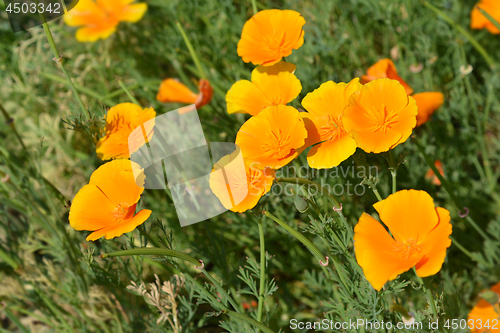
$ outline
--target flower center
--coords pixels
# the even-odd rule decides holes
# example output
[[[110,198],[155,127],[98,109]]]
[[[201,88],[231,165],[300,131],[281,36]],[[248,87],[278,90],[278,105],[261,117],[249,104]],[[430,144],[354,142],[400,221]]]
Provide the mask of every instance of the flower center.
[[[410,238],[405,241],[401,243],[402,242],[397,242],[394,244],[395,250],[396,252],[400,252],[404,259],[405,260],[407,259],[415,253],[419,253],[423,251],[421,245],[418,245],[417,241],[411,238]]]
[[[344,135],[346,133],[343,126],[342,119],[342,115],[335,117],[331,115],[328,115],[328,118],[320,128],[321,132],[320,134],[323,139],[324,137],[327,141],[330,140],[334,140],[338,139]]]
[[[289,155],[291,150],[290,143],[290,135],[283,136],[281,129],[276,132],[272,132],[267,135],[268,139],[265,144],[263,144],[262,148],[264,152],[264,156],[268,158],[275,158],[280,159],[284,158]]]
[[[127,204],[126,203],[122,203],[122,204],[117,205],[112,213],[112,216],[115,221],[119,221],[122,220],[127,219],[128,215],[130,215],[131,211],[131,207]]]
[[[386,106],[384,106],[383,111],[377,110],[367,110],[368,113],[367,116],[373,123],[373,131],[376,132],[382,130],[384,133],[387,132],[387,129],[392,127],[398,120],[398,114],[396,110],[388,110]]]

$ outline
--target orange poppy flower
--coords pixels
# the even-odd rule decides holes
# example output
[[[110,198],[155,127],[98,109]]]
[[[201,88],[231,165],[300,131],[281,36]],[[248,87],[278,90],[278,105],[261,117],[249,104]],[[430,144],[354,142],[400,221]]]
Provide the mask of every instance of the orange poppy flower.
[[[429,180],[435,185],[440,186],[441,184],[441,182],[432,169],[429,169],[425,176],[425,178]],[[437,160],[436,160],[434,164],[437,169],[442,176],[444,176],[444,170],[443,170],[441,161]]]
[[[133,230],[149,218],[151,211],[144,209],[135,214],[136,206],[144,189],[143,186],[145,177],[143,173],[135,180],[133,170],[141,170],[139,165],[129,160],[119,159],[108,162],[101,166],[92,174],[89,184],[84,186],[76,195],[71,205],[69,216],[70,225],[76,230],[85,230],[94,231],[85,239],[94,241],[103,236],[108,239],[120,236]]]
[[[235,143],[240,147],[244,159],[249,163],[260,163],[261,166],[267,166],[274,169],[278,169],[287,164],[300,154],[300,150],[304,145],[307,135],[307,131],[302,118],[297,110],[290,106],[278,105],[268,107],[255,116],[246,121],[241,127],[237,134]]]
[[[296,65],[281,61],[271,66],[258,66],[252,71],[251,81],[245,80],[241,80],[237,82],[231,87],[226,96],[227,110],[229,114],[236,113],[247,113],[251,115],[256,115],[262,110],[271,105],[285,105],[295,99],[299,94],[302,88],[300,81],[294,74]]]
[[[168,103],[175,102],[189,104],[195,104],[196,108],[198,109],[207,104],[211,101],[213,94],[213,89],[208,80],[204,79],[200,79],[198,87],[199,93],[197,94],[193,92],[186,86],[177,80],[176,79],[168,78],[161,82],[159,91],[156,98],[159,102]],[[186,112],[179,111],[181,114]]]
[[[293,49],[297,49],[301,47],[304,41],[304,32],[302,28],[305,23],[305,19],[298,12],[291,10],[284,10],[273,9],[260,11],[246,22],[243,28],[240,41],[237,46],[237,53],[246,63],[251,62],[255,65],[259,65],[270,66],[280,61],[284,57],[291,55]]]
[[[481,299],[475,306],[471,311],[468,316],[468,324],[469,328],[474,327],[474,328],[470,330],[474,333],[500,332],[500,303],[492,304],[484,299]],[[500,298],[500,283],[498,283],[489,290],[498,294],[498,298]]]
[[[301,113],[308,133],[306,141],[306,146],[312,144],[320,143],[312,147],[307,156],[308,163],[310,167],[320,169],[327,168],[331,168],[338,165],[352,155],[355,151],[357,146],[353,138],[344,128],[343,123],[344,109],[348,104],[351,95],[362,87],[357,78],[348,83],[337,83],[330,81],[322,84],[319,88],[308,94],[302,101],[302,105],[308,112]]]
[[[385,78],[369,82],[351,96],[350,101],[344,112],[343,122],[345,130],[351,133],[358,147],[367,152],[371,152],[378,153],[387,151],[406,141],[416,124],[417,107],[414,99],[406,94],[404,88],[398,81]]]
[[[387,199],[380,201],[374,205],[382,221],[392,233],[393,238],[382,225],[370,215],[364,212],[354,230],[354,248],[357,261],[362,268],[366,278],[375,290],[380,290],[387,281],[393,280],[399,275],[415,266],[418,277],[426,277],[436,274],[441,268],[446,256],[446,250],[451,244],[450,236],[452,231],[449,211],[440,207],[435,208],[433,200],[430,195],[423,191],[413,190],[403,190],[390,195]]]
[[[96,147],[96,152],[98,157],[103,160],[119,158],[130,158],[130,155],[139,149],[144,143],[144,138],[141,134],[130,137],[132,131],[139,126],[143,126],[143,134],[147,134],[146,142],[152,139],[154,128],[156,112],[153,108],[148,108],[144,109],[138,105],[130,103],[121,103],[109,109],[107,114],[106,123],[106,135],[97,142]]]
[[[387,78],[391,79],[396,80],[403,85],[407,94],[410,95],[413,93],[413,89],[398,75],[397,70],[394,64],[391,59],[385,58],[387,59],[382,59],[373,65],[367,70],[367,74],[362,76],[361,81],[362,84],[365,84],[376,79],[383,78]]]
[[[143,16],[147,9],[147,3],[139,3],[133,4],[134,0],[80,0],[76,6],[63,16],[67,25],[72,26],[80,26],[76,33],[76,39],[81,42],[94,42],[100,39],[105,39],[115,32],[117,25],[121,22],[138,22]]]
[[[474,8],[471,13],[471,29],[488,29],[489,32],[493,34],[500,34],[500,30],[493,25],[477,8],[478,7],[482,8],[485,11],[491,16],[498,22],[500,22],[500,3],[496,0],[481,0]]]
[[[417,127],[422,125],[428,121],[429,121],[432,115],[444,102],[444,95],[440,92],[425,92],[421,93],[413,94],[412,96],[415,100],[418,108],[417,121]]]
[[[258,164],[251,165],[235,163],[235,158],[240,153],[238,149],[230,155],[225,156],[215,164],[209,179],[209,185],[215,195],[217,196],[224,207],[234,212],[243,212],[256,206],[261,197],[270,190],[276,173],[274,169],[268,168],[263,169],[257,168]]]
[[[388,78],[398,80],[405,88],[407,94],[412,96],[415,100],[418,108],[417,121],[417,127],[420,126],[429,121],[432,115],[444,102],[444,95],[439,92],[426,92],[414,94],[412,95],[413,90],[402,78],[398,76],[396,68],[391,59],[382,59],[368,69],[367,74],[362,76],[361,82],[364,84],[379,78]]]

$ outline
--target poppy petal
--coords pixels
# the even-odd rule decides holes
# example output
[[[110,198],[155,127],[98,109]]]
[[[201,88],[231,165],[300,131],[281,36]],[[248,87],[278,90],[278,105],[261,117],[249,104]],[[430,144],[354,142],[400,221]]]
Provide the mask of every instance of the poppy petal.
[[[104,236],[106,239],[110,239],[121,236],[122,234],[130,232],[143,223],[148,219],[152,212],[153,211],[145,209],[140,211],[134,216],[130,219],[125,221],[108,226],[93,232],[85,239],[88,241],[94,241]]]
[[[425,93],[420,93],[412,95],[416,102],[418,108],[417,121],[417,125],[415,126],[420,126],[429,120],[434,112],[444,103],[444,95],[439,92],[423,92]]]
[[[111,216],[116,207],[100,189],[94,185],[88,184],[81,188],[72,201],[69,216],[70,225],[76,230],[96,230],[114,223]]]
[[[449,237],[452,232],[452,226],[450,222],[450,215],[449,211],[441,207],[437,207],[436,212],[439,218],[439,222],[437,226],[428,233],[421,243],[424,247],[423,251],[425,254],[421,261],[416,264],[417,275],[421,277],[425,277],[433,275],[440,271],[446,256],[446,250],[451,244],[451,240]]]
[[[158,101],[165,103],[176,102],[188,104],[195,104],[197,100],[198,95],[193,92],[186,86],[177,80],[175,79],[169,78],[162,81],[160,86],[159,91],[156,97]]]
[[[328,169],[337,166],[352,155],[356,150],[357,145],[353,138],[347,134],[337,139],[324,142],[312,147],[307,156],[308,163],[310,167],[318,169]]]
[[[146,12],[148,7],[146,3],[138,3],[136,4],[132,4],[125,7],[122,11],[119,16],[119,20],[122,21],[130,22],[134,23],[142,19],[142,18]]]
[[[269,101],[259,88],[254,84],[247,80],[241,80],[234,83],[226,95],[227,111],[229,114],[236,113],[247,113],[253,116],[258,114],[263,109],[270,105]]]

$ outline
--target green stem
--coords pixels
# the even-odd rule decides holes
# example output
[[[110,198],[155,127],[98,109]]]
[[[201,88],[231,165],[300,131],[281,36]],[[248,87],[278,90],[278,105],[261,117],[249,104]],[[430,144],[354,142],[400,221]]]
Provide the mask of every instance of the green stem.
[[[397,172],[398,166],[397,167],[395,160],[394,151],[392,148],[389,152],[390,168],[390,170],[392,178],[392,191],[393,195],[397,190],[396,181],[397,176]]]
[[[118,82],[123,91],[127,94],[128,98],[132,101],[132,103],[136,104],[140,106],[140,104],[137,100],[131,93],[122,81],[123,80],[118,80]]]
[[[263,225],[264,219],[258,221],[259,236],[260,242],[260,274],[259,297],[258,302],[257,321],[262,323],[262,317],[264,301],[265,297],[264,292],[265,294],[265,277],[266,265],[265,246],[265,242]]]
[[[332,194],[325,188],[319,184],[313,181],[304,178],[294,177],[288,177],[286,178],[276,178],[276,182],[283,182],[310,186],[314,186],[317,190],[321,192],[322,195],[326,196],[333,205],[333,209],[336,211],[339,216],[351,239],[353,238],[353,231],[351,226],[349,225],[342,212],[342,206]]]
[[[424,158],[424,159],[444,187],[448,194],[452,200],[459,213],[462,214],[461,211],[464,208],[468,209],[463,206],[461,202],[455,194],[452,189],[450,185],[443,175],[438,171],[430,157],[426,153],[424,148],[421,144],[417,138],[413,138],[413,142],[414,141],[418,149]],[[489,237],[487,235],[477,224],[468,214],[464,219],[469,222],[473,227],[485,240],[489,240]]]
[[[255,320],[242,314],[233,311],[227,310],[222,312],[226,314],[230,317],[241,320],[259,329],[263,332],[268,333],[274,333],[272,330]]]
[[[252,0],[251,3],[252,1],[252,6],[254,14],[254,15],[258,13],[258,10],[256,0]]]
[[[491,267],[491,265],[479,257],[474,257],[470,251],[469,251],[463,246],[454,238],[451,235],[450,238],[452,241],[453,245],[454,245],[472,260],[482,264],[488,267]]]
[[[477,41],[477,40],[462,27],[457,24],[448,16],[442,11],[432,5],[428,2],[424,0],[424,5],[426,6],[436,13],[437,15],[442,17],[445,21],[451,25],[463,35],[476,49],[480,53],[491,68],[495,67],[495,61],[491,58],[487,52]]]
[[[220,294],[227,298],[229,302],[238,313],[242,312],[240,308],[233,299],[215,278],[203,268],[201,268],[202,273],[212,282],[217,289]]]
[[[26,147],[24,143],[15,126],[15,122],[14,118],[11,118],[7,111],[0,102],[0,111],[3,115],[5,119],[5,123],[11,128],[14,133],[16,137],[20,143],[23,149],[26,150]]]
[[[74,96],[82,111],[86,115],[87,119],[91,118],[89,110],[85,106],[82,101],[72,81],[72,80],[64,66],[62,55],[59,52],[55,43],[49,27],[46,21],[45,17],[42,12],[40,15],[44,23],[42,24],[51,48],[54,55],[54,61],[60,64],[60,66],[65,76],[67,81],[73,92]]]
[[[382,201],[383,199],[377,189],[376,186],[372,186],[371,188],[373,192],[377,198],[378,201]]]
[[[176,25],[177,27],[180,32],[189,51],[194,63],[197,68],[199,76],[202,79],[206,79],[206,76],[198,57],[181,24],[177,20]]]
[[[425,290],[426,296],[429,303],[431,307],[433,313],[436,319],[439,319],[435,302],[432,292],[428,286],[424,281],[417,273],[415,267],[413,269],[417,280]]]
[[[179,251],[162,248],[135,248],[137,249],[132,249],[113,252],[107,253],[103,253],[101,256],[102,258],[128,256],[135,255],[155,255],[173,257],[189,262],[193,264],[197,267],[201,265],[200,261],[184,253]]]

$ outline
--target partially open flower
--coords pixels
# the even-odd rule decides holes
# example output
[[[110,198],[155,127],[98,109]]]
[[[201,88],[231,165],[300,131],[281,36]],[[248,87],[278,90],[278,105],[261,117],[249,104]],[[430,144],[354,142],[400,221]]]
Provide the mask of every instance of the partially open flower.
[[[107,114],[106,123],[106,135],[97,142],[96,147],[96,153],[100,159],[105,160],[120,158],[130,158],[130,155],[136,151],[144,144],[145,138],[147,143],[153,137],[156,113],[153,108],[148,108],[144,109],[138,105],[131,103],[121,103],[109,109]],[[143,126],[143,131],[139,132],[134,136],[130,136],[134,129],[140,126]]]
[[[321,169],[326,168],[331,168],[338,165],[349,157],[355,152],[357,145],[353,138],[345,129],[343,123],[344,110],[349,103],[350,98],[353,93],[359,90],[362,86],[357,78],[348,83],[336,83],[332,81],[325,82],[317,89],[310,93],[302,100],[302,104],[308,112],[301,113],[308,133],[306,141],[306,145],[320,143],[312,147],[307,156],[308,164],[313,168]]]
[[[425,178],[429,180],[435,185],[440,186],[441,184],[441,182],[432,169],[429,169],[425,176]],[[436,160],[434,164],[436,168],[442,176],[444,176],[444,172],[441,161],[437,160]]]
[[[345,130],[351,133],[358,147],[367,152],[371,152],[378,153],[387,151],[404,142],[407,140],[416,124],[417,107],[414,99],[406,94],[404,88],[398,81],[384,78],[372,81],[363,86],[360,90],[352,94],[350,101],[344,112],[343,122]]]
[[[236,136],[236,144],[240,147],[244,159],[250,164],[257,162],[262,168],[267,166],[274,169],[278,169],[287,164],[299,155],[299,149],[304,146],[305,140],[307,136],[307,132],[302,118],[297,110],[290,106],[279,105],[268,107],[255,116],[246,121],[241,127]]]
[[[382,59],[373,65],[367,70],[367,74],[362,76],[361,81],[362,84],[365,84],[376,79],[383,78],[387,78],[395,80],[402,84],[406,91],[409,96],[413,93],[413,89],[399,76],[396,68],[394,64],[391,59],[385,58],[387,59]]]
[[[246,22],[243,28],[240,41],[238,42],[237,49],[238,54],[246,63],[251,62],[255,65],[259,65],[270,66],[280,61],[284,57],[291,55],[293,49],[297,49],[301,47],[304,41],[304,32],[302,28],[305,23],[305,19],[298,12],[291,10],[285,10],[271,9],[261,11],[256,14]]]
[[[425,92],[421,93],[414,94],[411,96],[415,99],[418,110],[417,119],[417,125],[415,126],[420,126],[429,121],[432,115],[444,102],[444,95],[440,92]]]
[[[115,32],[117,27],[120,22],[138,22],[143,16],[147,9],[147,3],[133,3],[135,0],[79,0],[76,6],[63,16],[67,25],[72,26],[80,26],[76,33],[76,39],[81,42],[94,42],[100,39],[105,39]]]
[[[479,7],[485,11],[490,15],[498,22],[500,21],[500,2],[497,0],[481,0],[474,8],[471,13],[471,29],[487,29],[490,33],[495,34],[500,34],[500,30],[487,18],[479,11],[477,7]]]
[[[392,237],[382,225],[370,215],[364,212],[354,230],[354,248],[357,261],[362,268],[366,278],[375,290],[380,290],[387,281],[393,280],[399,275],[414,267],[418,276],[425,277],[436,274],[441,268],[446,256],[446,250],[451,244],[450,236],[452,232],[452,228],[449,211],[443,208],[434,206],[433,199],[425,191],[411,190],[403,190],[391,195],[386,199],[374,204],[382,222],[386,225],[392,234]]]
[[[176,79],[168,78],[161,83],[157,96],[157,100],[164,103],[171,103],[173,102],[189,104],[195,104],[196,108],[198,109],[207,104],[211,101],[213,94],[213,89],[208,80],[204,79],[200,79],[198,87],[199,93],[197,94],[193,92],[186,86],[177,80]],[[180,113],[184,113],[181,110]]]
[[[236,155],[240,153],[238,149],[230,155],[225,156],[215,164],[209,179],[210,187],[215,195],[217,196],[224,207],[234,212],[243,212],[256,206],[261,197],[269,191],[275,178],[275,170],[268,168],[261,168],[257,162],[250,165],[243,163],[237,163]]]
[[[500,331],[500,327],[497,325],[500,325],[500,303],[497,301],[500,297],[500,283],[498,283],[490,289],[492,295],[491,300],[481,299],[474,307],[468,315],[468,319],[469,327],[473,333],[480,333],[495,332]],[[496,297],[493,293],[497,294]]]
[[[144,209],[135,214],[136,206],[144,189],[137,184],[144,184],[145,175],[137,171],[142,170],[138,164],[125,159],[117,159],[100,166],[92,175],[89,184],[84,186],[76,195],[71,205],[69,216],[70,225],[76,230],[85,230],[94,231],[85,240],[96,240],[104,236],[109,239],[120,236],[124,233],[132,231],[149,218],[151,211]],[[135,180],[133,170],[140,176]]]
[[[231,87],[226,96],[227,108],[228,113],[247,113],[251,115],[256,115],[265,108],[272,105],[285,105],[295,99],[299,94],[302,88],[300,81],[294,74],[296,65],[281,61],[271,66],[258,66],[252,72],[251,81],[245,80],[241,80],[237,82]]]

